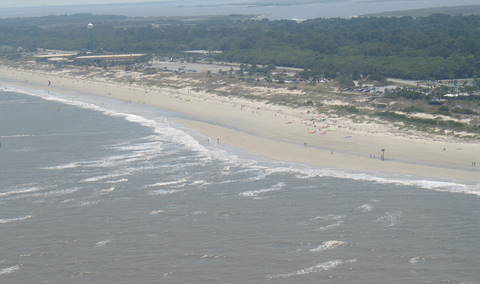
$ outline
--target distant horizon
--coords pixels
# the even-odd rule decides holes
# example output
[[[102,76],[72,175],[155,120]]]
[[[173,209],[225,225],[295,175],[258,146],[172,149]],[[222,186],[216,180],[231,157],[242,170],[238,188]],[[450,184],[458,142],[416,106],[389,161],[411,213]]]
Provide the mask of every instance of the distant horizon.
[[[40,7],[37,1],[31,0],[3,0],[0,5],[0,18],[13,18],[36,17],[52,15],[92,14],[101,15],[118,15],[132,17],[179,16],[187,17],[194,16],[229,15],[235,14],[250,15],[257,15],[271,19],[297,19],[330,18],[334,17],[349,18],[375,13],[398,11],[429,8],[479,5],[478,0],[459,0],[452,4],[451,0],[420,0],[416,1],[406,0],[376,0],[361,2],[353,0],[342,0],[336,1],[320,0],[314,1],[305,0],[297,2],[290,0],[276,0],[279,4],[266,5],[271,1],[265,0],[261,1],[253,0],[187,0],[183,1],[173,0],[80,0],[75,2],[64,0],[45,0]],[[246,5],[257,1],[258,5]],[[238,4],[243,2],[245,5]]]
[[[178,0],[76,0],[73,4],[71,0],[43,0],[41,5],[37,0],[4,0],[0,2],[0,9],[21,8],[53,7],[76,6],[85,6],[127,4],[176,4],[176,2],[182,6],[205,6],[211,6],[237,3],[235,4],[248,3],[252,3],[256,2],[261,3],[267,3],[272,2],[273,6],[278,6],[273,4],[276,1],[246,0],[208,0],[204,1],[200,0],[188,0],[184,1]],[[452,5],[446,5],[440,1],[432,0],[423,0],[431,3],[430,7],[457,6],[475,5],[480,3],[473,3],[477,0],[468,0],[458,1]],[[298,5],[311,4],[325,4],[332,1],[313,0],[311,1],[299,1]],[[409,2],[409,0],[372,0],[368,2],[388,2],[392,3],[392,7],[394,7],[393,3],[400,2]],[[338,0],[335,4],[339,4],[343,2],[351,2],[351,0]],[[279,3],[288,2],[288,0],[278,0]],[[268,5],[259,5],[262,6],[270,6]]]
[[[148,3],[152,3],[173,2],[170,0],[79,0],[74,3],[69,0],[50,0],[42,1],[41,5],[35,0],[3,0],[0,4],[0,9],[19,8],[31,8],[40,7],[63,6],[73,6],[96,5],[121,4]]]

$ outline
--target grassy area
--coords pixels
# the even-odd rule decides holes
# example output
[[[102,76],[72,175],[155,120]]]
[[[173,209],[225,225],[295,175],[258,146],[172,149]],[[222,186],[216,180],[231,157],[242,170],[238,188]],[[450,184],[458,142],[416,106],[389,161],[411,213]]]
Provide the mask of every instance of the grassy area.
[[[437,128],[445,130],[462,131],[480,133],[480,125],[469,125],[457,121],[425,118],[412,117],[405,115],[387,111],[383,112],[375,112],[374,114],[375,116],[389,121],[398,122],[402,122],[420,129],[424,130],[428,129]]]

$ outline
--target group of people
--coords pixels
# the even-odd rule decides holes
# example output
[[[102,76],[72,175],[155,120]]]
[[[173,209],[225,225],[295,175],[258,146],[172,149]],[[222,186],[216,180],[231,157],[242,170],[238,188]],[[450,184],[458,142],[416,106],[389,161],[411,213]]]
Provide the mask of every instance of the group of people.
[[[211,144],[211,140],[210,136],[207,140],[207,143],[210,144]],[[220,138],[216,138],[216,143],[219,144],[220,144]]]
[[[377,155],[375,154],[371,154],[370,153],[369,158],[373,159],[377,159]],[[380,160],[384,161],[385,159],[384,154],[382,153],[379,158]]]

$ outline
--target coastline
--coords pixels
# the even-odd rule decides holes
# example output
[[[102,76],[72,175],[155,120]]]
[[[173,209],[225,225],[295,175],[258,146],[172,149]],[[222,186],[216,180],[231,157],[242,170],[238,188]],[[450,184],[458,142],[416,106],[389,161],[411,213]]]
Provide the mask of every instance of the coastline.
[[[179,123],[208,136],[214,141],[218,138],[221,143],[232,145],[248,152],[256,154],[275,160],[299,163],[326,168],[332,168],[393,175],[408,175],[420,178],[427,178],[478,182],[480,178],[480,167],[471,168],[471,162],[480,160],[480,145],[476,143],[458,142],[452,139],[444,141],[425,137],[401,136],[383,132],[381,128],[371,131],[377,125],[365,125],[361,128],[342,125],[324,132],[314,131],[312,127],[306,123],[311,115],[304,109],[295,109],[232,97],[221,97],[202,91],[196,91],[186,87],[176,89],[168,87],[150,87],[82,78],[30,70],[23,70],[0,66],[0,79],[6,79],[16,86],[58,93],[81,93],[108,97],[157,107],[186,115],[189,119],[177,119]],[[385,161],[380,161],[381,149],[385,149]],[[52,86],[48,86],[48,80],[52,81]]]

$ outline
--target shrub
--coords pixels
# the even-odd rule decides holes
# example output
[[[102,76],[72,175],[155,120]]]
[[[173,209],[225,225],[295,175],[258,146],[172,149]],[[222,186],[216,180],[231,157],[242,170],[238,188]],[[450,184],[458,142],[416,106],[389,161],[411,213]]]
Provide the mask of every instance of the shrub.
[[[471,115],[478,114],[478,113],[470,109],[462,108],[456,108],[452,109],[452,112],[456,113],[463,114]]]
[[[409,113],[421,113],[425,112],[424,109],[418,107],[412,106],[408,106],[410,107],[407,107],[403,109],[402,108],[402,112]]]
[[[443,106],[439,107],[438,111],[443,113],[447,113],[449,112],[449,108],[446,106]]]
[[[344,113],[349,113],[356,114],[360,113],[360,110],[353,106],[341,105],[337,105],[339,106],[334,106],[334,108],[337,112]]]

